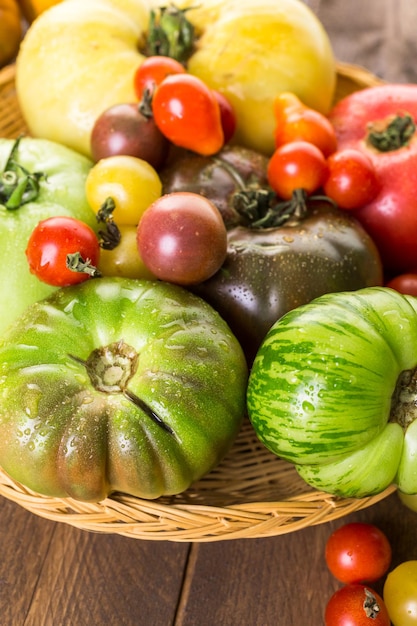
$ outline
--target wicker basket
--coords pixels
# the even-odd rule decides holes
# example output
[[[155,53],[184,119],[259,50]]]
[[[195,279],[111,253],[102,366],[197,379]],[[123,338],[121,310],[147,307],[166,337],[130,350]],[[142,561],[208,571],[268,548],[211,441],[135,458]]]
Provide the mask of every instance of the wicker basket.
[[[117,493],[97,504],[84,503],[70,499],[60,499],[43,496],[25,489],[0,470],[0,494],[39,516],[69,524],[85,530],[118,534],[138,539],[205,542],[230,539],[274,536],[332,520],[375,503],[394,491],[393,486],[377,496],[360,499],[340,499],[312,489],[301,480],[292,466],[271,454],[258,442],[250,423],[246,421],[230,453],[216,469],[181,495],[149,501]],[[19,110],[14,85],[15,67],[9,66],[0,71],[0,136],[13,138],[27,131]],[[336,99],[358,89],[381,82],[365,69],[340,64]]]

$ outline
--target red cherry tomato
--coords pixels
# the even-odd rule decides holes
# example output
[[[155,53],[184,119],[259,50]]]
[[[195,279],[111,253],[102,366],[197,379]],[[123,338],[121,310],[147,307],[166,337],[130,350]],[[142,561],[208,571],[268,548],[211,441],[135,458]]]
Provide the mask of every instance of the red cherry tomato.
[[[328,176],[323,186],[325,194],[335,201],[340,208],[348,210],[358,209],[364,206],[373,200],[377,195],[380,189],[380,184],[372,161],[363,153],[355,149],[344,149],[333,154],[327,159],[328,169]]]
[[[219,104],[215,95],[201,79],[189,74],[178,74],[170,76],[163,80],[156,90],[152,102],[152,107],[155,123],[160,130],[173,144],[206,156],[214,154],[220,150],[224,143],[224,137]]]
[[[326,607],[325,614],[325,626],[390,626],[391,622],[386,607],[382,598],[372,589],[363,585],[357,584],[342,587],[332,595]]]
[[[321,113],[304,105],[295,94],[287,92],[283,92],[276,97],[274,103],[274,112],[276,124],[275,137],[275,143],[276,147],[295,141],[302,140],[313,144],[320,149],[326,158],[337,150],[337,142],[335,130],[329,120]]]
[[[333,532],[328,539],[325,550],[325,557],[327,565],[332,574],[341,582],[346,583],[374,582],[382,577],[388,570],[391,560],[392,553],[390,544],[385,534],[377,527],[371,524],[357,522],[353,522],[344,525]]]
[[[394,289],[400,293],[413,296],[417,296],[417,273],[404,273],[393,278],[388,281],[385,286]]]
[[[30,236],[26,250],[26,254],[31,272],[44,282],[50,285],[61,287],[79,283],[99,274],[96,267],[99,260],[100,250],[98,238],[94,231],[86,224],[74,218],[68,217],[52,217],[38,223]]]
[[[146,58],[137,69],[134,75],[134,89],[139,101],[144,97],[145,90],[152,94],[157,86],[168,76],[186,72],[185,68],[176,60],[170,57],[164,56],[152,56]]]
[[[313,193],[322,186],[326,178],[328,170],[326,160],[323,154],[317,147],[310,143],[303,141],[295,141],[283,145],[275,150],[268,163],[267,176],[268,174],[268,181],[273,190],[284,200],[291,199],[293,192],[297,189],[303,189],[309,194]]]
[[[197,284],[209,278],[220,268],[225,259],[227,251],[227,233],[222,216],[216,206],[203,196],[189,192],[173,192],[158,199],[145,211],[138,225],[137,236],[137,243],[140,256],[153,275],[162,280],[183,285]]]
[[[237,125],[235,112],[231,104],[227,98],[221,93],[216,90],[212,90],[215,96],[219,105],[220,111],[221,122],[224,136],[224,143],[228,143],[234,135]]]

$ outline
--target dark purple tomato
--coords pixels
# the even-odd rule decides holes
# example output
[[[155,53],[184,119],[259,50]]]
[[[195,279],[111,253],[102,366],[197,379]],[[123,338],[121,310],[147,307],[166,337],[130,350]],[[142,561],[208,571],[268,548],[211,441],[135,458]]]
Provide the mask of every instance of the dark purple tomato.
[[[170,145],[168,141],[157,128],[152,117],[145,116],[140,110],[138,103],[123,103],[111,107],[102,113],[97,119],[92,130],[90,142],[92,157],[94,161],[117,155],[126,155],[140,158],[148,162],[157,170],[163,166],[168,156]]]
[[[238,146],[226,146],[216,155],[207,157],[186,151],[177,151],[159,173],[162,184],[163,193],[167,193],[184,191],[197,193],[207,198],[216,205],[222,215],[227,229],[248,222],[237,207],[243,203],[251,204],[255,191],[267,188],[267,157],[255,151]]]
[[[144,213],[138,225],[137,236],[137,243],[140,256],[152,274],[161,280],[182,285],[192,285],[208,279],[221,267],[227,252],[227,232],[221,215],[215,205],[201,195],[187,192],[178,192],[164,195],[155,201]]]

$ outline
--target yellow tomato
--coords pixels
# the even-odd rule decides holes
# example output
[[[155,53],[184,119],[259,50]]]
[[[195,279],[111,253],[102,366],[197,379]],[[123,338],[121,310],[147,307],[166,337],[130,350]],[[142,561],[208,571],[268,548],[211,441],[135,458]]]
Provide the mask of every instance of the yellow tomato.
[[[388,574],[383,589],[383,598],[391,620],[394,626],[417,626],[417,560],[404,561]]]
[[[137,230],[136,226],[124,225],[119,227],[121,238],[120,242],[114,249],[110,250],[102,249],[100,255],[98,267],[103,276],[119,276],[138,279],[155,279],[155,277],[146,266],[140,256],[137,244],[136,236]]]
[[[86,198],[94,213],[98,213],[106,201],[111,198],[115,207],[112,213],[112,217],[117,225],[137,225],[143,213],[162,193],[162,184],[157,172],[147,161],[131,156],[117,155],[100,160],[92,167],[87,176],[86,183]]]
[[[189,8],[185,16],[193,23],[198,37],[195,50],[188,62],[189,70],[226,95],[234,106],[237,116],[236,142],[266,153],[272,153],[274,127],[273,100],[280,91],[294,92],[306,105],[326,113],[330,109],[334,93],[336,72],[330,41],[322,25],[306,3],[296,0],[179,0],[180,6]],[[144,58],[141,52],[148,31],[151,8],[159,3],[164,7],[167,3],[161,0],[95,0],[93,4],[82,0],[66,0],[45,12],[33,23],[26,35],[17,60],[17,88],[20,105],[31,132],[68,145],[81,152],[90,154],[90,133],[95,120],[107,108],[117,103],[134,101],[133,74]]]

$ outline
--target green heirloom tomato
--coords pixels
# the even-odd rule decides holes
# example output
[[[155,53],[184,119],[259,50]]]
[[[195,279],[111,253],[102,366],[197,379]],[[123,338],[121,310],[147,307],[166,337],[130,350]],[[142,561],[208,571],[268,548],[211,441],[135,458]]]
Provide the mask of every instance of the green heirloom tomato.
[[[327,294],[285,315],[271,328],[256,356],[249,380],[247,398],[250,419],[259,438],[272,452],[294,464],[307,483],[319,489],[345,497],[362,497],[380,492],[394,482],[404,493],[417,493],[417,314],[417,299],[383,287],[373,287],[353,292]]]
[[[119,278],[99,278],[57,291],[46,299],[30,306],[8,332],[0,348],[0,466],[14,479],[38,493],[96,502],[115,490],[145,498],[179,493],[216,465],[228,449],[238,432],[244,412],[247,375],[245,359],[239,344],[222,318],[205,302],[180,287],[159,282]]]
[[[2,287],[2,294],[0,302],[0,335],[29,304],[50,294],[55,288],[43,283],[35,276],[30,273],[25,251],[30,235],[38,222],[52,216],[70,216],[81,220],[96,228],[95,215],[87,203],[84,190],[86,176],[92,164],[90,160],[61,145],[43,139],[23,138],[16,142],[10,139],[0,139],[0,283]]]

